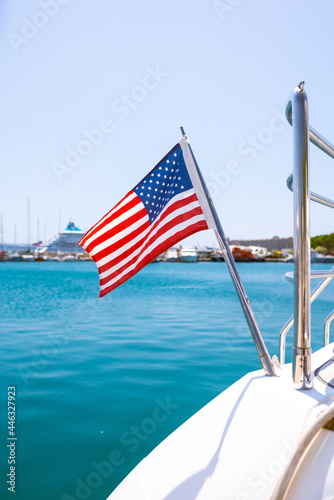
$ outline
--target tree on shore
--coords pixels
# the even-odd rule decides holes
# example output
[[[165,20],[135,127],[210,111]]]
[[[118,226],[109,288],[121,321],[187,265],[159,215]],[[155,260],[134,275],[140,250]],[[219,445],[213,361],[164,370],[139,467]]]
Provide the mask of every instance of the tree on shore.
[[[325,250],[325,252],[320,252],[323,253],[330,254],[334,253],[334,233],[333,233],[326,235],[322,235],[316,236],[311,238],[311,246],[312,248],[317,250],[317,247],[322,247],[322,250]]]

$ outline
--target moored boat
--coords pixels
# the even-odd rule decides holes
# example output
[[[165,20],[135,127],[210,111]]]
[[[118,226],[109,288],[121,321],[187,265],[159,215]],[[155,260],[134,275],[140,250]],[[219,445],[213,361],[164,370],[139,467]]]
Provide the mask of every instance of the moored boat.
[[[175,248],[169,248],[165,253],[165,259],[163,259],[167,262],[174,262],[178,261],[178,250]]]
[[[62,259],[63,262],[72,262],[76,261],[76,259],[74,255],[68,254],[69,255],[65,255]]]
[[[197,262],[198,258],[198,255],[196,247],[181,247],[180,251],[179,256],[181,262]]]
[[[9,260],[8,253],[6,251],[2,250],[0,252],[0,261],[7,261]]]
[[[224,262],[224,258],[223,253],[222,251],[218,249],[214,249],[211,254],[211,260],[217,262]]]
[[[34,262],[35,260],[35,258],[33,254],[28,253],[24,254],[24,252],[21,256],[23,262]]]
[[[8,254],[8,260],[12,262],[15,262],[22,261],[22,256],[21,254],[17,252],[13,252],[13,253]]]
[[[251,262],[255,260],[256,260],[255,257],[249,249],[245,247],[239,247],[236,246],[232,247],[232,253],[235,261],[238,262]]]

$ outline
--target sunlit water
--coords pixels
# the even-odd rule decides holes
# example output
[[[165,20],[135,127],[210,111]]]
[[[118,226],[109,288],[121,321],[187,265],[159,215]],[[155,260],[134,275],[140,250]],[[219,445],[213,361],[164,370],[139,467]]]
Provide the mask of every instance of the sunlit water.
[[[0,497],[33,500],[105,499],[134,466],[177,427],[228,386],[249,371],[261,367],[225,264],[221,263],[152,263],[132,279],[103,299],[98,300],[98,277],[94,263],[0,263],[1,360],[0,367],[1,384],[0,413],[1,445],[0,449],[1,469]],[[292,285],[284,281],[284,274],[292,269],[292,264],[274,263],[240,263],[239,269],[270,354],[278,354],[279,331],[292,312]],[[16,386],[16,495],[7,491],[6,476],[9,470],[7,440],[7,386]],[[333,288],[329,287],[316,302],[312,313],[313,335],[313,351],[322,346],[323,320],[331,310]],[[287,349],[287,361],[290,357],[291,331]]]

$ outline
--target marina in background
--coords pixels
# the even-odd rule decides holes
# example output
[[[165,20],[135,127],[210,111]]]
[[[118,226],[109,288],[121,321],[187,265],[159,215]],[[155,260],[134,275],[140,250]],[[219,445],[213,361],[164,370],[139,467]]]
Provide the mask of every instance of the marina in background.
[[[1,239],[0,262],[44,262],[48,261],[63,262],[87,262],[93,260],[77,243],[86,232],[76,226],[74,222],[70,221],[64,230],[47,242],[39,241],[31,245],[23,244],[6,244]],[[271,239],[259,240],[230,240],[230,246],[235,262],[293,262],[293,243],[292,238],[283,238],[275,237]],[[211,247],[189,246],[180,245],[176,247],[172,247],[158,257],[154,262],[224,262],[224,257],[220,249]],[[334,255],[328,255],[312,250],[311,255],[312,262],[330,263],[334,262]]]

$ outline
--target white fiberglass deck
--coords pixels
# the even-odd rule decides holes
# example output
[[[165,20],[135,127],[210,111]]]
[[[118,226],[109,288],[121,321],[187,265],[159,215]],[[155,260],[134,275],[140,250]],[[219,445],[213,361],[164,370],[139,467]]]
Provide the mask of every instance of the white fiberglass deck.
[[[306,391],[298,391],[293,388],[290,364],[283,366],[278,377],[267,377],[262,370],[249,373],[222,393],[176,430],[138,465],[109,497],[109,500],[214,500],[259,500],[270,499],[277,482],[290,461],[300,436],[333,400],[327,401],[330,396],[334,397],[334,388],[313,376],[313,389]],[[334,500],[334,431],[324,429],[309,461],[305,466],[305,483],[302,491],[298,486],[298,492],[287,496],[289,500],[327,499]],[[312,372],[334,357],[334,344],[330,344],[312,355]],[[329,373],[327,368],[326,378],[331,377],[333,387],[334,371]]]

